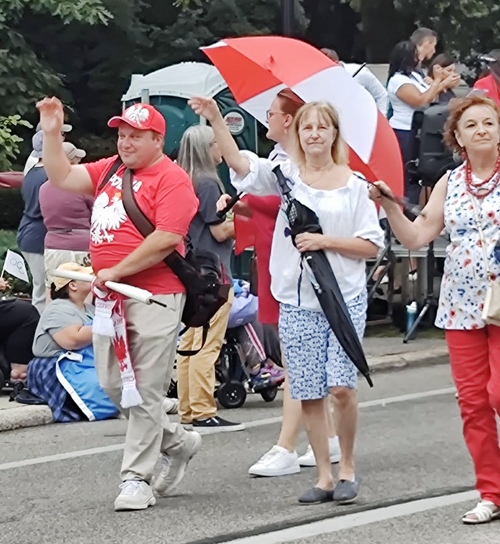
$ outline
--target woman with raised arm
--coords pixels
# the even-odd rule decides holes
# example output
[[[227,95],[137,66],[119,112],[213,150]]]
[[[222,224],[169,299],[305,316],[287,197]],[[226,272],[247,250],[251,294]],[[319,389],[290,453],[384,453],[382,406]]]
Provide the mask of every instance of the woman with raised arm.
[[[279,163],[285,177],[289,179],[291,195],[316,212],[324,234],[300,234],[293,245],[285,213],[278,213],[273,239],[270,262],[271,291],[280,304],[279,331],[287,365],[291,397],[301,401],[304,422],[317,464],[318,478],[316,485],[298,498],[301,503],[319,503],[334,499],[342,504],[351,502],[357,498],[360,480],[355,471],[353,452],[357,421],[357,370],[344,352],[330,328],[306,273],[302,274],[301,252],[323,249],[337,278],[359,336],[364,333],[367,305],[365,259],[374,257],[383,245],[383,234],[379,226],[375,206],[369,201],[366,183],[355,177],[348,167],[346,148],[340,134],[338,114],[330,104],[314,102],[303,106],[298,112],[290,129],[289,159]],[[245,151],[240,152],[226,127],[216,104],[209,99],[198,98],[190,100],[194,111],[210,120],[224,157],[231,170],[232,183],[238,190],[258,195],[281,195],[273,169],[277,164]],[[339,467],[339,480],[334,488],[327,436],[326,401],[329,391],[333,397],[342,458]]]
[[[462,521],[467,524],[485,523],[500,516],[500,452],[495,412],[500,415],[500,327],[486,323],[482,318],[488,282],[498,283],[500,275],[500,263],[495,255],[495,247],[500,237],[500,109],[491,99],[476,95],[450,101],[450,112],[445,131],[445,141],[452,150],[462,153],[466,160],[462,165],[443,176],[437,184],[423,213],[413,223],[406,218],[398,206],[382,195],[391,193],[389,187],[381,181],[371,191],[372,198],[382,204],[395,235],[408,249],[417,249],[434,240],[445,227],[450,236],[436,322],[437,327],[445,329],[453,377],[457,388],[465,440],[474,463],[477,480],[476,486],[482,498],[475,508],[463,515]]]
[[[278,327],[279,313],[279,304],[271,293],[271,277],[269,271],[272,239],[281,201],[277,196],[256,196],[248,193],[234,208],[235,213],[251,217],[255,228],[255,250],[257,261],[259,312],[258,317],[260,322]],[[299,473],[302,466],[316,466],[314,454],[310,446],[303,455],[299,456],[296,451],[296,445],[299,433],[302,427],[302,411],[300,402],[291,399],[287,378],[284,383],[283,402],[283,419],[277,443],[250,467],[248,471],[251,476],[268,477],[276,477]],[[276,143],[268,158],[274,162],[288,160],[287,150],[290,138],[290,129],[297,111],[305,104],[289,87],[281,90],[271,104],[266,116],[268,125],[267,138]],[[327,406],[328,434],[331,463],[338,463],[340,459],[340,449],[329,405]],[[223,209],[231,197],[225,194],[219,201],[219,209]],[[267,366],[264,371],[269,371]]]

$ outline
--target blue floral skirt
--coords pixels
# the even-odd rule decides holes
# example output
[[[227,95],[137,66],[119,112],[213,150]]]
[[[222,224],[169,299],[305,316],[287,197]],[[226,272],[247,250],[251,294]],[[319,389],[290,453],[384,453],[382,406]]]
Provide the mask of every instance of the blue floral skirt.
[[[297,400],[311,400],[325,398],[331,387],[347,387],[353,389],[357,387],[357,369],[347,356],[330,327],[323,311],[311,311],[284,304],[280,304],[279,333],[285,358],[288,373],[291,397]],[[347,304],[351,318],[360,339],[362,338],[366,326],[367,296],[365,290],[361,294]]]

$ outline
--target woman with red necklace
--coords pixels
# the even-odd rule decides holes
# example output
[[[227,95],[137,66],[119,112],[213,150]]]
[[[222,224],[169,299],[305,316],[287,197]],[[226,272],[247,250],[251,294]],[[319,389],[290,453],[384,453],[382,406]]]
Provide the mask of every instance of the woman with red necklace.
[[[500,327],[484,323],[482,314],[489,277],[494,282],[500,281],[500,263],[495,256],[495,247],[500,237],[500,108],[490,99],[479,95],[450,101],[450,113],[445,130],[445,141],[452,150],[461,152],[465,159],[463,164],[443,177],[437,184],[423,213],[412,223],[405,217],[400,208],[382,195],[391,191],[385,183],[379,181],[371,191],[371,196],[383,206],[395,235],[408,249],[416,249],[426,245],[437,237],[444,227],[450,236],[436,322],[437,326],[446,330],[452,373],[458,392],[465,440],[474,463],[478,490],[482,498],[477,506],[462,516],[463,523],[470,524],[486,523],[500,516],[500,452],[495,413],[500,415]]]

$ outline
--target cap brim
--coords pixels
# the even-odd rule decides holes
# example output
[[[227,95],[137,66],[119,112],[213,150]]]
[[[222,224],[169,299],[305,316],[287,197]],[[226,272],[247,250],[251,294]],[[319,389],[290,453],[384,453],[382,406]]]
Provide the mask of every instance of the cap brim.
[[[81,149],[76,149],[75,157],[76,156],[78,158],[84,158],[86,155],[86,151],[85,151]]]
[[[71,131],[72,131],[72,125],[68,124],[63,124],[62,131],[62,132],[67,133]]]

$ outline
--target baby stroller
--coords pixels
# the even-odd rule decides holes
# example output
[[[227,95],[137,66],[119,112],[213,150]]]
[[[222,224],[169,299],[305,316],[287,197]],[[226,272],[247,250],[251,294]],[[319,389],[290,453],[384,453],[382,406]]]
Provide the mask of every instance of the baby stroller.
[[[219,384],[216,394],[219,403],[225,408],[238,408],[244,404],[248,392],[259,393],[266,402],[272,402],[276,397],[279,386],[283,383],[285,376],[283,370],[273,365],[281,366],[281,354],[278,336],[272,327],[259,323],[257,319],[258,299],[248,292],[248,284],[240,281],[235,281],[235,300],[230,315],[228,328],[218,361],[216,365],[216,377]]]

